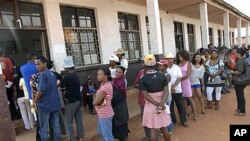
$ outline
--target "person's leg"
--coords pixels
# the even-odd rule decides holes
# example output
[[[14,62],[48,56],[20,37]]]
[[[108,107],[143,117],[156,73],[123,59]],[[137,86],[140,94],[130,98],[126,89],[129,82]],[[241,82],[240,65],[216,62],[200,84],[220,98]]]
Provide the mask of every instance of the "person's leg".
[[[94,111],[93,100],[93,95],[91,95],[90,97],[89,95],[89,100],[90,104],[89,102],[89,107],[92,113]]]
[[[163,135],[165,141],[171,141],[171,136],[170,135],[165,128],[160,128],[161,131]]]
[[[195,104],[192,97],[188,97],[189,100],[191,105],[192,110],[194,114],[194,120],[197,120],[198,118],[198,117]]]
[[[39,115],[37,111],[36,112],[37,118],[37,122],[36,127],[37,125],[36,130],[36,141],[41,141],[40,135],[39,132],[40,128],[39,119]]]
[[[103,119],[99,120],[102,122],[99,124],[103,124],[101,126],[102,130],[101,128],[102,136],[103,141],[114,141],[114,138],[112,132],[112,117],[110,118]]]
[[[50,115],[50,113],[39,111],[38,110],[39,120],[39,127],[40,125],[39,133],[41,141],[48,141],[49,137],[48,139],[48,126]]]
[[[176,119],[174,108],[174,103],[175,105],[176,98],[175,94],[172,94],[172,100],[170,106],[171,117],[173,124],[175,124],[177,120]]]
[[[144,127],[144,131],[146,135],[146,137],[150,138],[150,129],[145,126]],[[142,120],[144,109],[144,107],[142,106],[140,106],[141,114],[141,118]]]
[[[82,111],[82,107],[80,101],[78,103],[77,101],[78,107],[75,114],[76,114],[75,117],[77,131],[77,135],[78,139],[83,139],[84,133],[83,129],[83,125],[82,120],[83,120]]]
[[[216,96],[216,102],[215,109],[218,110],[220,109],[220,105],[221,95],[222,87],[217,87],[215,88]]]
[[[61,141],[61,135],[59,121],[59,112],[61,111],[54,111],[56,112],[51,112],[50,119],[50,123],[53,129],[54,139],[54,141]]]
[[[244,90],[244,86],[240,85],[235,85],[235,88],[237,97],[238,105],[238,109],[240,113],[245,113],[245,103]]]
[[[14,120],[18,119],[17,118],[17,112],[15,104],[13,98],[13,89],[11,86],[10,88],[6,88],[6,92],[9,103],[9,110],[11,115],[11,119]]]
[[[175,96],[176,104],[178,111],[180,117],[181,123],[183,126],[188,127],[186,116],[186,111],[183,104],[183,100],[182,93],[176,93]]]
[[[75,138],[73,128],[73,120],[75,115],[76,107],[75,108],[74,103],[67,103],[69,104],[65,105],[65,117],[66,131],[68,140],[74,140]]]
[[[207,87],[206,91],[207,95],[208,104],[206,108],[209,109],[210,109],[214,106],[212,104],[213,96],[212,96],[214,89],[213,87]]]
[[[61,135],[66,135],[66,130],[64,122],[64,118],[62,114],[62,112],[60,112],[59,121],[60,123]]]
[[[21,114],[25,127],[25,129],[31,129],[31,127],[28,119],[25,103],[25,98],[23,97],[19,98],[17,100],[18,105],[20,109]]]
[[[28,113],[29,122],[32,129],[35,124],[35,122],[34,117],[31,111],[31,105],[29,100],[27,99],[25,99],[25,103],[26,109]]]
[[[150,129],[151,133],[150,141],[157,141],[157,130],[155,129]],[[164,129],[166,130],[165,127]]]
[[[202,94],[201,93],[201,89],[199,88],[195,88],[197,89],[193,89],[195,94],[196,94],[199,100],[199,102],[201,106],[202,114],[205,114],[205,108],[204,104],[205,106],[204,101]]]

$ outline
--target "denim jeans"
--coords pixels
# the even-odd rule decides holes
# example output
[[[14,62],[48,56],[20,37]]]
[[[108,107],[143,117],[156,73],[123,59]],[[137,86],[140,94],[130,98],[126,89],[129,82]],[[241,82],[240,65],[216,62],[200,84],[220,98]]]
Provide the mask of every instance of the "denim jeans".
[[[82,114],[82,105],[80,101],[79,101],[72,103],[67,103],[69,104],[65,105],[65,119],[67,135],[68,141],[75,141],[75,138],[73,128],[73,122],[74,118],[76,122],[77,133],[77,137],[79,138],[83,138],[83,131]]]
[[[114,138],[112,132],[112,121],[113,117],[107,118],[99,118],[98,116],[98,131],[102,139],[102,141],[114,141]]]
[[[172,121],[172,117],[171,119],[171,122],[169,126],[167,126],[168,132],[172,132],[174,128],[174,125]],[[166,104],[170,107],[171,105],[172,99],[172,95],[169,93]]]
[[[38,111],[39,119],[39,123],[40,127],[39,132],[41,140],[42,141],[47,141],[49,140],[48,133],[48,124],[50,123],[53,129],[54,139],[54,141],[61,141],[60,131],[59,120],[59,111],[52,112],[48,112]]]

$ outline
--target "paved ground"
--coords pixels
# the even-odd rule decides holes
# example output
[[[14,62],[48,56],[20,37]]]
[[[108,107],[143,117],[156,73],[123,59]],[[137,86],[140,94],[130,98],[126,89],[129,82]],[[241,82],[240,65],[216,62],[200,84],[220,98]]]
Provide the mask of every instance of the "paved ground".
[[[229,141],[229,124],[250,124],[250,106],[249,102],[250,98],[250,87],[245,88],[246,103],[246,108],[248,115],[244,117],[240,117],[234,116],[236,104],[236,100],[234,89],[231,89],[231,93],[226,95],[222,95],[221,109],[220,111],[212,110],[208,110],[206,115],[199,114],[199,121],[195,122],[193,120],[193,115],[191,114],[188,120],[190,127],[186,128],[182,127],[177,121],[177,124],[172,135],[172,141]],[[144,134],[143,127],[142,129],[140,118],[139,116],[136,116],[139,110],[137,103],[137,98],[135,90],[130,90],[130,95],[128,99],[128,103],[131,114],[129,115],[134,117],[130,119],[129,123],[129,127],[131,131],[129,135],[128,141],[140,141]],[[96,130],[97,132],[96,116],[90,115],[86,113],[83,120],[84,122],[85,136],[84,141],[100,141],[100,139],[97,135]],[[28,132],[20,131],[17,136],[17,141],[34,141],[34,132]],[[195,100],[198,109],[200,112],[199,104],[196,98]],[[188,110],[191,111],[191,109]]]

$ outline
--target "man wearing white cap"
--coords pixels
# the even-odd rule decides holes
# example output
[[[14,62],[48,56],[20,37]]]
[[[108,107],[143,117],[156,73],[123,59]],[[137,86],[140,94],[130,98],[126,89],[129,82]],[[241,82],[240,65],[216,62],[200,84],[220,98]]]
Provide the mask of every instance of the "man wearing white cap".
[[[119,58],[115,55],[111,55],[109,59],[109,68],[111,72],[111,75],[112,79],[116,78],[116,68],[119,63]]]
[[[124,73],[124,74],[126,77],[126,73],[128,69],[128,61],[129,60],[125,59],[125,50],[121,48],[119,48],[119,50],[118,48],[116,52],[113,53],[117,53],[116,54],[119,59],[119,63],[121,63],[119,65],[124,67],[126,69]],[[125,84],[127,88],[127,80],[125,77],[125,83]]]
[[[67,137],[69,141],[71,141],[76,140],[74,135],[73,126],[73,119],[77,120],[76,121],[77,135],[78,140],[82,140],[83,138],[83,132],[82,113],[82,109],[81,94],[80,90],[81,88],[79,76],[74,72],[75,68],[75,66],[73,62],[72,56],[68,56],[64,61],[64,65],[63,66],[67,74],[63,79],[62,81],[61,88],[64,93],[65,109],[65,115],[66,125]]]
[[[165,60],[166,58],[169,62],[169,65],[167,69],[167,71],[171,76],[171,82],[170,80],[171,86],[171,91],[172,99],[170,107],[171,115],[171,116],[173,123],[176,123],[176,118],[174,110],[174,104],[175,102],[178,110],[178,111],[181,122],[181,123],[184,127],[188,127],[189,125],[187,124],[186,113],[183,103],[182,90],[181,85],[181,81],[182,73],[179,67],[175,64],[174,63],[174,58],[175,58],[173,54],[171,53],[167,53],[164,58]]]

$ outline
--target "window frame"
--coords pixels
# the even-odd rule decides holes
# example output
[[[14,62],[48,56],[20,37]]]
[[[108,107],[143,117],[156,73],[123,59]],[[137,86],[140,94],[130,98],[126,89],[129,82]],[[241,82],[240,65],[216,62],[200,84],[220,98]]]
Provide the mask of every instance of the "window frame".
[[[196,25],[192,24],[187,23],[187,33],[188,35],[189,49],[190,52],[195,52],[196,48],[196,46],[195,41],[196,43],[195,34],[195,26]],[[190,40],[193,39],[193,45],[192,46],[194,47],[191,48],[190,44],[191,46]],[[192,30],[190,33],[190,28],[192,28]]]
[[[182,50],[186,50],[185,49],[184,41],[185,43],[184,34],[184,23],[177,21],[175,21],[173,22],[174,26],[174,30],[175,42],[176,46],[175,44],[176,48],[175,46],[176,50],[176,52],[178,52]],[[177,47],[177,42],[176,38],[178,37],[182,37],[182,43],[180,47],[179,45],[180,48]],[[181,32],[178,32],[177,25],[178,24],[180,28],[181,26]]]

